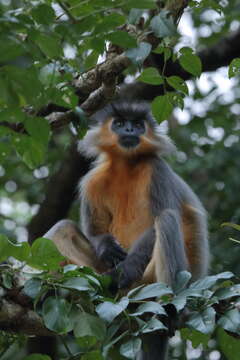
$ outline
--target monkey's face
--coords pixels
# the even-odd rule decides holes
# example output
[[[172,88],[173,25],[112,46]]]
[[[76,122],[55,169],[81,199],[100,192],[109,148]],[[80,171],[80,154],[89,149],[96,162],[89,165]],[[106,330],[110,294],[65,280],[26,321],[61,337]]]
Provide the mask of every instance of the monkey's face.
[[[119,145],[123,148],[129,150],[137,148],[140,143],[140,136],[142,135],[146,132],[146,128],[144,120],[140,119],[132,119],[134,120],[128,119],[126,120],[122,118],[118,117],[114,117],[111,124],[111,129],[116,135],[117,133]]]

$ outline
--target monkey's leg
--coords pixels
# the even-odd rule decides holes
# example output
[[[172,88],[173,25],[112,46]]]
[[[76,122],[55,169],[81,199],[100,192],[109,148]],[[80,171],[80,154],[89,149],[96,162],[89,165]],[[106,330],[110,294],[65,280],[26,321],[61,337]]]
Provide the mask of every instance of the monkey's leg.
[[[151,260],[146,269],[142,280],[145,280],[158,281],[164,282],[173,285],[177,272],[188,269],[188,265],[184,245],[183,237],[179,215],[175,210],[167,209],[162,212],[160,217],[156,218],[154,226],[156,236],[152,259]],[[147,336],[144,340],[147,350],[140,353],[138,360],[167,360],[168,336],[160,334],[157,332]]]
[[[156,331],[156,332],[148,334],[144,336],[144,346],[146,347],[146,351],[142,350],[137,357],[137,360],[167,360],[168,346],[168,339],[167,335],[163,335]]]
[[[73,222],[69,220],[61,220],[54,225],[48,232],[44,234],[44,237],[49,239],[53,241],[62,255],[66,257],[70,262],[79,266],[83,265],[91,267],[97,271],[104,271],[91,246],[88,240],[84,235],[79,229],[77,225]]]
[[[209,252],[208,241],[207,222],[205,210],[200,207],[194,207],[185,203],[182,209],[182,222],[184,237],[185,246],[187,255],[189,262],[190,271],[192,274],[192,282],[202,277],[207,275],[209,262]]]
[[[165,209],[162,213],[155,221],[154,227],[156,236],[152,259],[151,260],[146,269],[143,276],[143,281],[150,282],[158,281],[166,283],[170,285],[174,284],[176,273],[189,268],[185,250],[183,236],[179,214],[175,210],[169,209]]]

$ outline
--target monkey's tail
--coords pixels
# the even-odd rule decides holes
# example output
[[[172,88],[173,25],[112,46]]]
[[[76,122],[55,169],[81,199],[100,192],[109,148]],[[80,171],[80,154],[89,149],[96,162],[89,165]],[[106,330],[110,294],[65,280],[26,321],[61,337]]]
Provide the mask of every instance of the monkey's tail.
[[[157,332],[155,333],[147,334],[144,338],[144,349],[143,351],[142,349],[137,358],[137,360],[167,360],[168,356],[168,336],[166,335],[162,335]]]

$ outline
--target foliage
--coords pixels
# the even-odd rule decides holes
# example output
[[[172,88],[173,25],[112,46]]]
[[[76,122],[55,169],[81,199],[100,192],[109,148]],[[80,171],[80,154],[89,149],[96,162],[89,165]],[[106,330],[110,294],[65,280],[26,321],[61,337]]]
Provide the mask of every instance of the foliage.
[[[41,271],[33,272],[27,272],[26,267],[14,271],[10,269],[1,272],[1,286],[9,292],[14,286],[14,278],[17,274],[28,278],[24,284],[23,293],[30,298],[35,311],[41,316],[46,327],[60,337],[64,344],[66,336],[73,336],[77,345],[77,350],[68,348],[68,358],[77,358],[84,355],[83,359],[108,359],[113,349],[123,356],[123,358],[134,359],[141,346],[144,335],[156,331],[173,333],[179,326],[171,324],[167,317],[179,319],[187,308],[189,313],[181,330],[181,335],[183,339],[192,341],[193,347],[202,344],[206,347],[209,340],[216,330],[221,328],[230,333],[240,336],[240,315],[239,310],[234,304],[240,297],[240,285],[234,283],[234,276],[230,271],[203,278],[190,284],[191,274],[185,271],[179,273],[174,290],[162,283],[156,283],[132,289],[125,294],[119,294],[114,297],[108,290],[109,278],[95,273],[92,269],[85,267],[79,267],[70,264],[63,267],[56,267],[57,250],[53,245],[49,248],[45,238],[38,241],[48,254],[48,269],[44,263],[41,267],[36,257],[30,258],[29,253],[21,254],[21,260],[27,264],[35,267]],[[14,245],[2,238],[0,242],[0,248],[4,261],[13,250]],[[37,360],[44,360],[44,356],[35,354],[33,358]],[[223,342],[226,336],[224,331],[220,331]],[[34,252],[34,244],[29,252]],[[235,349],[240,350],[239,342]],[[60,253],[57,260],[62,260]],[[48,270],[55,268],[54,273]]]
[[[203,68],[198,51],[203,48],[208,49],[232,30],[239,20],[239,5],[237,0],[218,2],[212,0],[190,1],[191,22],[197,35],[196,43],[182,41],[173,16],[164,9],[158,10],[154,0],[90,0],[82,1],[22,0],[0,0],[0,43],[1,47],[0,78],[0,213],[1,244],[0,261],[4,261],[10,255],[38,269],[40,273],[32,275],[24,287],[27,294],[32,300],[36,311],[43,317],[46,326],[58,334],[67,347],[71,336],[75,339],[72,351],[80,354],[83,359],[100,359],[116,349],[125,357],[132,358],[140,346],[144,334],[167,326],[167,304],[172,304],[177,314],[182,314],[186,305],[192,312],[181,330],[182,339],[191,341],[194,347],[202,344],[207,348],[211,336],[217,341],[215,347],[229,360],[235,360],[239,353],[239,340],[232,337],[232,332],[239,335],[239,312],[236,306],[239,296],[239,285],[234,283],[228,269],[239,275],[240,267],[237,245],[227,239],[234,238],[238,226],[219,228],[223,222],[240,224],[238,167],[240,154],[239,145],[239,56],[231,61],[220,84],[208,74],[199,79]],[[130,294],[113,298],[107,291],[108,279],[95,274],[88,268],[78,269],[72,266],[60,269],[58,265],[62,259],[48,240],[39,238],[31,248],[26,242],[16,244],[16,237],[22,241],[26,238],[26,225],[35,214],[44,197],[46,179],[57,169],[71,139],[82,137],[86,130],[86,120],[79,106],[84,100],[75,87],[74,80],[82,78],[100,62],[106,59],[109,41],[116,52],[127,56],[133,64],[115,79],[120,84],[123,76],[134,75],[141,84],[149,84],[162,89],[152,101],[152,112],[160,124],[173,114],[177,117],[185,116],[185,126],[169,122],[169,132],[179,148],[174,164],[175,170],[186,179],[200,196],[209,213],[212,255],[212,271],[219,274],[186,287],[189,276],[185,273],[179,281],[179,287],[162,296],[164,284],[141,288]],[[76,115],[73,123],[59,131],[54,131],[48,118],[41,111],[49,104],[53,104]],[[14,289],[16,269],[1,267],[1,286],[6,290]],[[23,338],[1,334],[0,340],[1,356],[16,340],[23,344]],[[179,64],[180,72],[168,74],[169,63]],[[157,61],[162,58],[162,66],[148,60],[149,54],[155,54]],[[222,94],[226,83],[226,74],[232,80],[230,89]],[[27,360],[48,359],[46,355],[31,355]],[[78,218],[77,206],[73,206],[69,217]],[[156,43],[148,42],[149,31],[153,32]],[[120,334],[119,329],[127,323],[132,326]],[[200,81],[203,77],[207,84],[205,88]],[[143,13],[146,21],[142,24]],[[75,323],[80,316],[81,322]],[[222,75],[223,68],[217,74]]]

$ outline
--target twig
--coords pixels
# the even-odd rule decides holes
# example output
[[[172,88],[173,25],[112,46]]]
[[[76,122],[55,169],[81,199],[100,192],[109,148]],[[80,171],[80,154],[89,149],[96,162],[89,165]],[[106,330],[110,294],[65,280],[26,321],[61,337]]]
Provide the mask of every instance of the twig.
[[[76,18],[72,15],[68,8],[61,0],[57,0],[57,2],[59,5],[64,11],[71,20],[73,23],[77,23],[78,22]]]

